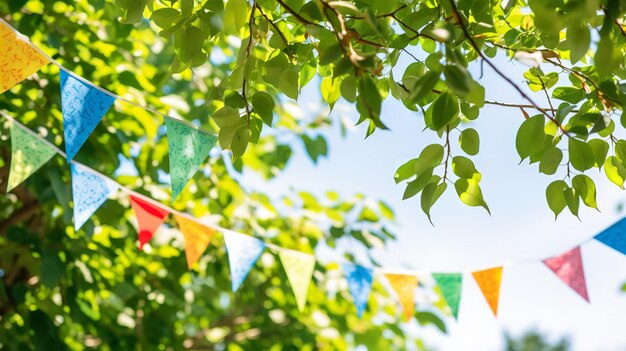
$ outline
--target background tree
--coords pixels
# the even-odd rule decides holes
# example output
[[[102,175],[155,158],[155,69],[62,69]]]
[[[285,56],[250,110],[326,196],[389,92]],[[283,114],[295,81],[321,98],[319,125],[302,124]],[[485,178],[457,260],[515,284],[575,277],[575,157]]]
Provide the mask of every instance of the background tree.
[[[548,341],[544,335],[534,329],[526,332],[518,337],[514,337],[509,334],[505,334],[505,339],[506,343],[505,348],[506,351],[567,351],[571,349],[569,341],[567,338],[563,337],[555,343]]]

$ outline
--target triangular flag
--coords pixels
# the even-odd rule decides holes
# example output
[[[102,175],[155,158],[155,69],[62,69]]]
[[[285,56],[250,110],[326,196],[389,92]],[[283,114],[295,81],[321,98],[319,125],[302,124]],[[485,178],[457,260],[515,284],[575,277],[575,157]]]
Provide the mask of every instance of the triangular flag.
[[[33,74],[49,62],[47,58],[31,44],[21,35],[16,32],[5,22],[0,20],[0,56],[0,93],[4,92]]]
[[[414,300],[414,294],[418,284],[417,277],[412,275],[392,274],[385,274],[386,277],[396,294],[403,309],[403,319],[407,321],[411,318],[414,312],[415,301]]]
[[[175,200],[209,154],[215,144],[217,139],[215,135],[210,135],[198,129],[169,118],[165,118],[168,138],[170,171],[172,194],[172,200]]]
[[[215,230],[205,226],[195,221],[182,216],[175,215],[175,218],[184,237],[185,241],[185,251],[188,267],[190,270],[192,266],[199,259],[208,246],[215,232]]]
[[[472,273],[473,276],[495,316],[497,316],[499,297],[502,274],[503,267],[494,268],[478,271]]]
[[[579,246],[559,256],[550,258],[543,261],[545,265],[557,275],[561,280],[567,284],[576,292],[588,302],[589,300],[586,285],[580,247]]]
[[[362,316],[366,307],[372,287],[373,276],[373,272],[372,270],[359,265],[348,264],[344,264],[343,267],[344,274],[348,284],[348,288],[353,298],[357,310],[357,314],[360,318]]]
[[[626,218],[623,218],[599,234],[594,237],[595,239],[625,255],[626,255]]]
[[[10,169],[7,187],[7,192],[13,189],[25,180],[53,157],[57,153],[49,144],[12,122],[10,127],[11,141],[11,146],[12,152]]]
[[[460,303],[462,286],[462,274],[458,273],[434,273],[433,276],[442,293],[444,298],[449,306],[454,317],[458,319],[458,312]]]
[[[65,71],[61,69],[61,102],[64,125],[64,133],[66,153],[68,161],[72,160],[76,154],[90,135],[114,102],[115,98],[69,74]]]
[[[151,240],[155,233],[164,221],[169,212],[165,209],[157,205],[142,199],[133,195],[130,195],[130,201],[138,222],[139,240],[139,249],[141,250],[145,244]]]
[[[222,232],[224,236],[231,274],[232,290],[233,292],[237,291],[264,250],[265,246],[264,242],[251,236],[224,229]]]
[[[315,265],[315,256],[297,251],[285,249],[281,249],[278,253],[280,259],[295,296],[298,309],[302,311],[306,303],[307,294]]]
[[[71,164],[73,202],[74,204],[74,222],[76,231],[82,227],[82,226],[91,216],[107,199],[111,193],[117,190],[117,185],[86,169],[77,165]]]

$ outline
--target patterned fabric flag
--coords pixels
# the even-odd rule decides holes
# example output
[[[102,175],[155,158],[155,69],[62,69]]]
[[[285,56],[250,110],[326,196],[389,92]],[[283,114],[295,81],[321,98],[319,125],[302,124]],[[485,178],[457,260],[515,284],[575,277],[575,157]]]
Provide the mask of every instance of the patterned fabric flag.
[[[373,270],[358,265],[348,264],[344,264],[342,267],[346,278],[349,290],[353,298],[357,310],[357,314],[360,318],[362,316],[366,307],[372,287],[373,275]]]
[[[247,235],[228,230],[222,230],[224,236],[231,274],[232,290],[233,292],[237,291],[260,256],[265,248],[265,243],[257,238]]]
[[[165,119],[168,137],[169,155],[172,195],[172,200],[175,200],[206,158],[216,142],[217,138],[202,131],[175,120],[167,118]]]
[[[498,267],[475,272],[472,273],[473,276],[495,316],[497,316],[499,297],[502,274],[503,267]]]
[[[30,44],[27,39],[17,33],[5,22],[0,20],[0,92],[1,94],[22,81],[36,72],[49,62],[47,58]]]
[[[82,226],[107,199],[111,193],[117,190],[117,184],[111,182],[81,167],[70,163],[72,178],[72,188],[74,208],[74,218],[75,230],[79,230]]]
[[[285,249],[281,249],[278,254],[291,286],[294,293],[298,309],[302,311],[306,303],[307,294],[314,269],[316,261],[315,256],[301,252]]]
[[[595,239],[625,255],[626,255],[626,218],[623,218],[599,234],[594,237]]]
[[[445,300],[450,308],[453,315],[458,320],[458,312],[460,303],[462,287],[462,274],[458,273],[434,273],[433,276],[437,284],[440,288]]]
[[[49,144],[12,122],[10,128],[12,152],[10,169],[7,187],[7,192],[13,189],[29,177],[54,156],[56,152]]]
[[[403,319],[406,321],[410,320],[414,312],[415,301],[414,300],[414,294],[418,284],[417,277],[412,275],[392,274],[385,274],[386,277],[396,294],[403,309]]]
[[[141,250],[145,244],[149,242],[155,233],[164,221],[169,212],[155,204],[144,200],[136,196],[130,195],[130,201],[138,222],[139,240],[140,243],[139,248]]]
[[[195,262],[200,258],[208,246],[216,230],[207,227],[197,222],[182,216],[175,215],[175,219],[185,239],[185,251],[189,270]]]
[[[76,154],[90,135],[114,102],[114,98],[98,89],[85,83],[69,74],[65,71],[61,69],[61,101],[64,125],[65,147],[68,161],[72,160]]]
[[[585,279],[580,247],[579,246],[559,256],[550,258],[543,261],[545,265],[557,275],[561,280],[567,284],[576,292],[588,302],[589,302]]]

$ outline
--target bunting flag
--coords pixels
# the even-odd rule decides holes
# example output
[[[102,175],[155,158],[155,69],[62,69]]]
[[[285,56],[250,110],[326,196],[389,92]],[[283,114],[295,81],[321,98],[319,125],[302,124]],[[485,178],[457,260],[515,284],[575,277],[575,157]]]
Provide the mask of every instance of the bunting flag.
[[[367,304],[372,287],[373,275],[373,270],[358,265],[348,264],[344,264],[342,267],[346,278],[349,290],[353,298],[357,311],[357,316],[362,317]]]
[[[474,272],[472,274],[479,287],[482,292],[494,315],[497,316],[499,297],[502,274],[502,267],[498,267]]]
[[[50,145],[37,136],[13,123],[11,123],[10,128],[12,156],[7,187],[7,193],[23,182],[54,156],[56,152]]]
[[[64,125],[64,135],[67,158],[68,162],[71,161],[114,102],[115,98],[92,86],[76,78],[62,69],[60,74],[61,78],[61,103]]]
[[[150,241],[169,213],[169,211],[159,206],[133,195],[130,195],[130,201],[138,222],[138,227],[139,249],[141,250],[145,244]]]
[[[172,195],[172,201],[176,199],[188,182],[191,179],[216,143],[217,139],[214,135],[210,135],[200,130],[175,120],[166,118],[165,123],[167,128]]]
[[[450,308],[452,313],[455,319],[458,319],[458,312],[460,303],[462,286],[462,274],[458,273],[434,273],[433,276],[442,293],[445,300]]]
[[[201,256],[208,246],[212,238],[215,233],[214,229],[205,226],[195,221],[179,215],[175,215],[175,219],[184,238],[185,242],[185,251],[188,267],[190,270],[194,263],[198,261]]]
[[[222,230],[224,236],[231,274],[232,292],[237,291],[260,256],[265,248],[265,243],[257,238],[247,235],[228,230]]]
[[[29,44],[26,38],[17,33],[8,25],[4,22],[0,21],[0,60],[0,94],[11,88],[36,72],[49,62],[46,56]]]
[[[589,302],[585,279],[584,271],[581,254],[580,246],[579,246],[559,256],[550,258],[543,261],[544,264],[558,276],[561,280],[567,284],[576,292],[588,302]]]
[[[285,249],[280,249],[278,253],[280,259],[295,296],[297,306],[299,311],[303,311],[306,301],[308,289],[312,278],[316,261],[315,256],[303,252]]]
[[[385,274],[386,277],[398,298],[403,310],[403,319],[407,322],[413,315],[415,306],[414,295],[418,282],[417,277],[413,275],[393,274]]]
[[[72,179],[72,189],[74,209],[74,219],[75,231],[79,230],[82,226],[107,199],[111,193],[118,189],[117,185],[95,174],[80,166],[70,164]]]
[[[601,242],[611,248],[625,255],[626,255],[626,218],[622,219],[594,237],[597,240]]]

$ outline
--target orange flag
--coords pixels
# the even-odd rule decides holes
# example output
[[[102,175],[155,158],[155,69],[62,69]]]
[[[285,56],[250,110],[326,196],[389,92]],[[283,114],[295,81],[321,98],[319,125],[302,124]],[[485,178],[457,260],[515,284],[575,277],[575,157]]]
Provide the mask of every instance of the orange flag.
[[[150,241],[156,231],[163,222],[165,218],[169,213],[168,211],[152,203],[146,201],[136,196],[130,195],[130,201],[137,218],[139,230],[139,238],[140,244],[139,248],[142,249],[145,244]]]
[[[502,267],[498,267],[475,272],[472,273],[474,278],[482,292],[490,307],[495,316],[497,316],[498,305],[500,289],[502,274]]]
[[[417,277],[412,275],[394,274],[385,274],[386,277],[396,294],[403,309],[403,319],[406,321],[410,320],[414,312],[414,308],[415,304],[414,299],[414,294],[418,284]]]
[[[0,92],[1,94],[22,81],[36,72],[43,66],[49,62],[47,58],[40,52],[30,45],[28,41],[16,32],[5,22],[0,20],[0,55]]]
[[[216,231],[197,222],[182,216],[174,216],[185,239],[185,251],[189,270],[195,262],[200,258],[208,246],[215,232]]]

